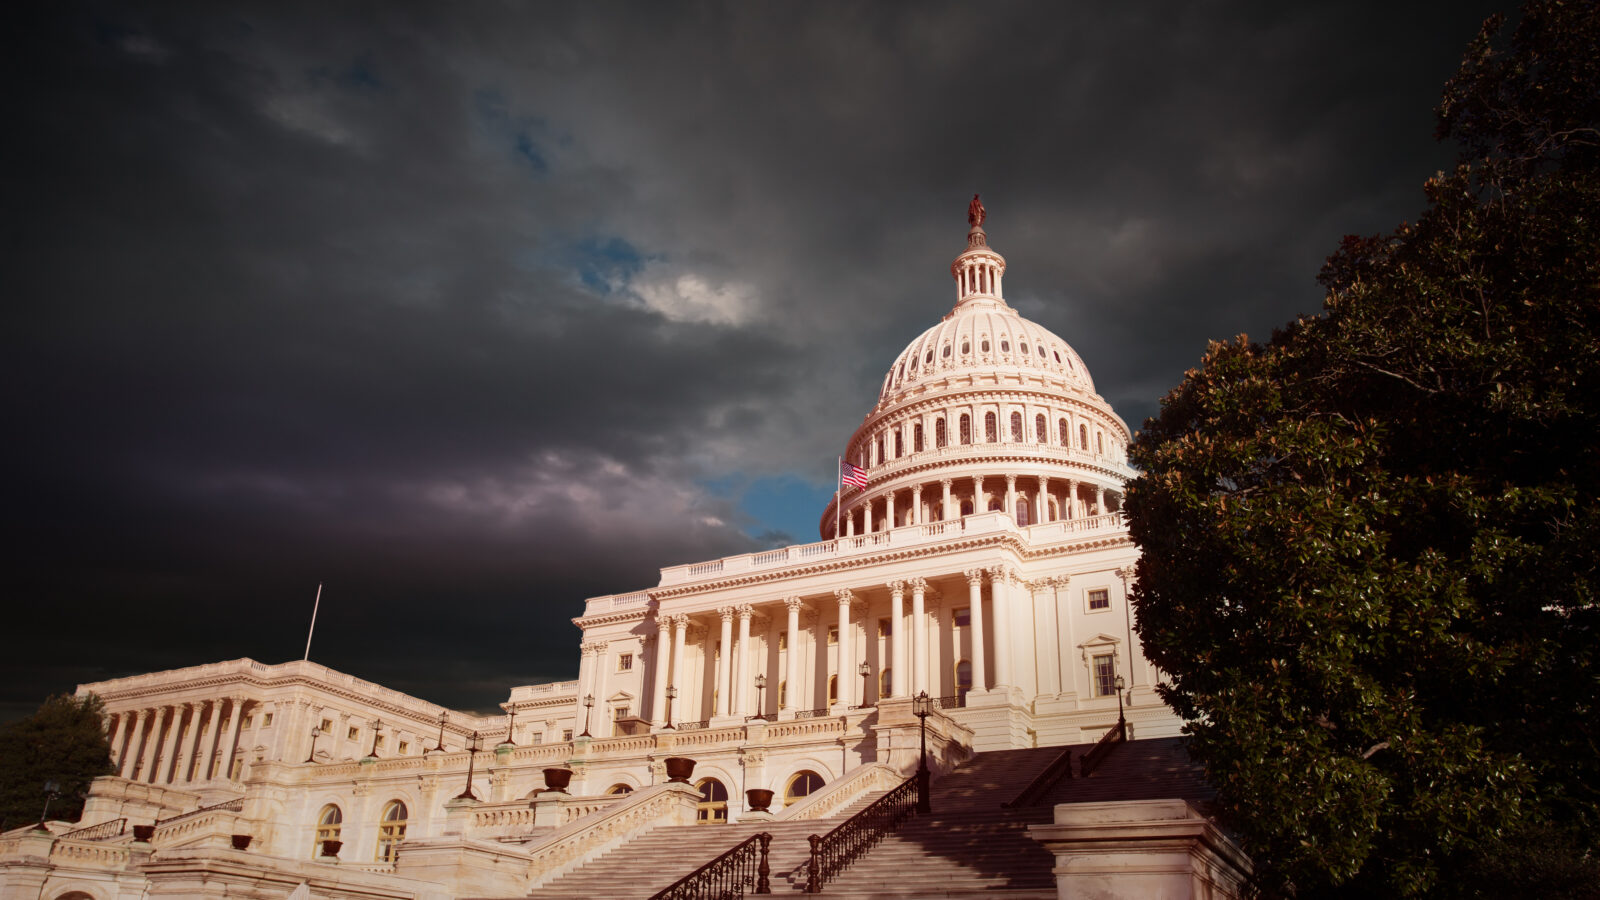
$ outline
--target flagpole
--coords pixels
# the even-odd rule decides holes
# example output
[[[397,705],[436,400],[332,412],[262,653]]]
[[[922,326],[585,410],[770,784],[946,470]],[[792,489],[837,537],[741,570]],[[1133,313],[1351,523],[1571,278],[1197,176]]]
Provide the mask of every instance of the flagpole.
[[[314,603],[313,615],[312,616],[303,660],[309,660],[309,650],[314,632],[315,623],[320,603],[320,595],[322,588],[322,583],[319,583]]]
[[[842,494],[842,456],[836,458],[836,500],[835,505],[836,517],[835,538],[836,544],[841,538],[840,524],[841,518]]]

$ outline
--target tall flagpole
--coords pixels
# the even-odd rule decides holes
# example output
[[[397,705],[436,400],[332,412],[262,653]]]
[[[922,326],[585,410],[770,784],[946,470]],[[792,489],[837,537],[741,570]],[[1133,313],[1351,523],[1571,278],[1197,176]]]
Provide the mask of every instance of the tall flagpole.
[[[840,524],[841,518],[842,496],[842,456],[836,458],[836,500],[835,504],[836,516],[835,541],[838,542],[841,538],[841,529]]]
[[[322,588],[322,583],[319,583],[314,603],[313,615],[312,616],[303,660],[309,660],[309,650],[314,632],[315,623],[320,602],[320,595]]]

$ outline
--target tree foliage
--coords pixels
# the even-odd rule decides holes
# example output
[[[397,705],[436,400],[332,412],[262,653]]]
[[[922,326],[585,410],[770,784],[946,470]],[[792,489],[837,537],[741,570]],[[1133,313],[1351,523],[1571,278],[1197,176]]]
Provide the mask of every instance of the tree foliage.
[[[1600,13],[1594,3],[1530,2],[1509,41],[1494,18],[1471,45],[1439,108],[1439,133],[1463,148],[1456,169],[1427,181],[1424,216],[1386,236],[1346,238],[1320,274],[1327,293],[1323,314],[1296,320],[1263,345],[1241,338],[1213,345],[1136,439],[1132,458],[1145,473],[1128,488],[1127,509],[1142,553],[1135,602],[1146,652],[1171,678],[1164,696],[1190,723],[1191,742],[1219,790],[1221,808],[1259,865],[1264,890],[1320,894],[1463,895],[1522,888],[1540,896],[1596,896],[1600,826],[1600,634],[1600,224]]]
[[[84,797],[94,777],[112,773],[110,750],[103,724],[104,707],[99,698],[93,694],[82,697],[61,695],[49,697],[36,713],[0,728],[0,819],[7,829],[38,820],[44,808],[46,782],[55,781],[60,794],[50,802],[50,818],[75,821],[81,813]]]

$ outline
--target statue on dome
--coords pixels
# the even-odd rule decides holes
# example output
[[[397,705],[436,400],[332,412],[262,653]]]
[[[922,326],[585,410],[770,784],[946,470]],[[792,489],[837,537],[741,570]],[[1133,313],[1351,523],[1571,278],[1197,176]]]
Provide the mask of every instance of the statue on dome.
[[[969,205],[968,216],[969,224],[975,227],[981,227],[986,218],[986,211],[980,200],[980,195],[975,193],[973,198]]]

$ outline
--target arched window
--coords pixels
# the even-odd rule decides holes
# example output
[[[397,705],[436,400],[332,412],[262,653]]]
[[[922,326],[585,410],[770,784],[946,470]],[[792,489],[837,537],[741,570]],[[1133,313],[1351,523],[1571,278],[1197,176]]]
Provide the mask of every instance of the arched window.
[[[879,672],[878,683],[878,695],[880,698],[889,696],[892,682],[891,677],[892,668],[886,667]]]
[[[312,852],[313,857],[321,855],[323,840],[339,841],[342,830],[342,811],[337,805],[327,804],[320,812],[316,824],[314,845]]]
[[[897,429],[893,436],[894,453],[896,458],[903,457],[903,448],[902,433]]]
[[[1026,527],[1031,524],[1030,517],[1030,503],[1024,498],[1019,496],[1016,501],[1015,516],[1015,521],[1019,527]]]
[[[876,463],[880,464],[886,460],[884,437],[880,435],[876,441]],[[1085,449],[1087,445],[1085,442]]]
[[[834,675],[829,677],[827,693],[827,700],[830,705],[838,701],[838,676]]]
[[[962,500],[960,506],[961,515],[971,515],[974,509],[973,502],[970,500]]]
[[[1079,428],[1080,449],[1087,450],[1088,448],[1088,434],[1086,425],[1080,423]]]
[[[380,821],[376,857],[378,861],[393,863],[397,857],[399,845],[404,839],[408,815],[407,809],[404,803],[398,800],[392,800],[384,807]]]
[[[1016,443],[1020,443],[1024,441],[1023,425],[1023,419],[1020,412],[1012,412],[1010,418],[1010,428],[1011,442]]]
[[[1000,346],[1001,351],[1004,353],[1010,353],[1010,348],[1009,341],[1005,339],[1002,339]]]
[[[963,413],[960,417],[959,423],[960,439],[960,444],[972,444],[972,439],[971,420],[968,414]]]
[[[778,704],[779,708],[787,707],[787,682],[784,680],[780,682],[778,689]]]
[[[961,348],[961,355],[968,355],[970,352],[970,342],[964,339]]]
[[[949,358],[951,355],[951,346],[947,344],[943,346],[941,353],[942,358]]]
[[[721,782],[713,778],[708,778],[701,781],[697,786],[702,798],[697,805],[696,824],[718,824],[727,822],[727,810],[728,792]]]
[[[1103,433],[1096,432],[1096,452],[1103,455],[1104,451],[1103,440]]]
[[[944,448],[947,444],[947,433],[946,422],[944,418],[938,418],[935,423],[935,444],[937,448]]]
[[[981,352],[986,353],[990,351],[990,341],[986,338],[981,341],[980,348]]]
[[[809,770],[804,770],[793,775],[784,789],[784,806],[791,805],[803,799],[824,786],[825,780],[818,774]]]
[[[1045,444],[1049,441],[1047,418],[1041,413],[1036,416],[1035,429],[1037,442],[1041,444]]]
[[[606,795],[623,795],[631,793],[634,789],[632,786],[625,783],[617,783],[609,787],[605,792]]]
[[[972,665],[969,660],[963,659],[958,662],[955,668],[955,678],[958,695],[961,699],[962,706],[966,696],[973,686],[973,674]]]
[[[1061,446],[1070,448],[1070,432],[1067,419],[1063,417],[1058,420],[1059,441]]]
[[[919,422],[913,424],[913,452],[922,452],[924,448],[924,440],[923,425]]]
[[[989,412],[985,414],[985,424],[986,442],[998,442],[998,432],[997,417],[994,412]]]

